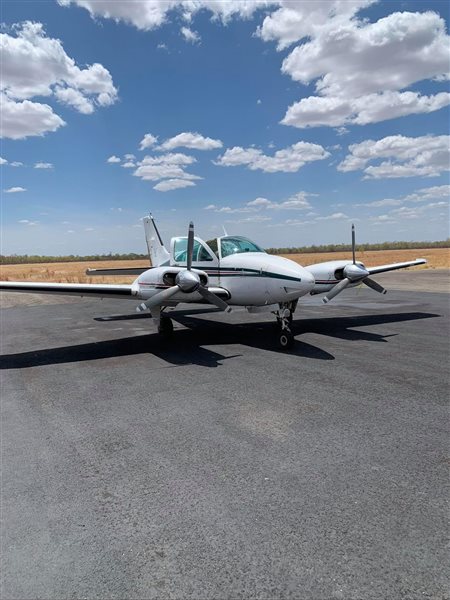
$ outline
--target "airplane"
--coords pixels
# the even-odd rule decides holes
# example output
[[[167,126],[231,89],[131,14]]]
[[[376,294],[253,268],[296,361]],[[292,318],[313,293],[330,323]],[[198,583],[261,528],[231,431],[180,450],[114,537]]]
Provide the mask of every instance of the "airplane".
[[[13,282],[0,282],[0,291],[126,299],[139,301],[136,311],[149,311],[160,335],[165,338],[170,338],[173,331],[173,323],[165,310],[181,303],[200,303],[213,305],[223,311],[230,312],[232,306],[244,306],[249,313],[271,312],[275,315],[278,325],[276,338],[277,344],[283,350],[291,348],[294,342],[291,326],[299,299],[307,295],[325,294],[322,301],[326,304],[345,289],[363,284],[384,295],[387,291],[370,277],[375,274],[427,263],[424,259],[365,268],[362,262],[356,260],[355,229],[352,224],[352,260],[332,260],[304,267],[287,258],[267,254],[262,248],[246,237],[225,235],[206,242],[195,235],[193,222],[189,223],[188,236],[171,238],[170,253],[165,247],[153,217],[153,215],[142,218],[151,266],[134,268],[87,269],[86,274],[90,276],[138,275],[132,285],[118,284],[84,284]]]

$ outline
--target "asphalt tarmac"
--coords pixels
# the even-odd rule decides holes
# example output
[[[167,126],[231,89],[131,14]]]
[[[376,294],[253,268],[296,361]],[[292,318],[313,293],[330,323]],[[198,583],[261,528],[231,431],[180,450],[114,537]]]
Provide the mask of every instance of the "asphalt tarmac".
[[[172,345],[162,345],[149,318],[134,313],[134,304],[126,301],[76,300],[72,302],[7,308],[2,311],[1,389],[2,407],[2,599],[61,598],[132,599],[163,598],[439,599],[448,597],[448,503],[449,293],[424,292],[420,272],[407,274],[408,289],[381,296],[369,289],[348,290],[324,307],[317,297],[302,302],[295,319],[296,347],[288,354],[273,349],[274,317],[235,310],[231,314],[173,311],[176,322]],[[429,289],[442,289],[444,274],[437,273]],[[385,285],[396,278],[391,274],[376,279]]]

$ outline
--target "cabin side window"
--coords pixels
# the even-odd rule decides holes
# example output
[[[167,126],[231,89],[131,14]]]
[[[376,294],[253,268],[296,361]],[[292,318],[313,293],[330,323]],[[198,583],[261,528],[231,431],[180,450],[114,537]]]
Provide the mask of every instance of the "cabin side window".
[[[185,237],[183,238],[178,238],[175,240],[173,254],[174,261],[177,263],[187,263],[187,238]],[[214,259],[207,250],[198,240],[194,240],[193,253],[193,262],[200,262],[211,261]]]
[[[235,236],[237,237],[224,237],[220,239],[221,247],[221,252],[222,258],[231,255],[240,253],[253,252],[264,252],[264,250],[251,241],[246,238]]]

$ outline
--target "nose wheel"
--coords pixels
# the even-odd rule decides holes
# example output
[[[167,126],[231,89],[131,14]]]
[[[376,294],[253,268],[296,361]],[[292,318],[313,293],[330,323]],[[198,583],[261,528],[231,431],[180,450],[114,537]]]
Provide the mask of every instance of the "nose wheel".
[[[295,340],[294,336],[293,335],[290,331],[286,330],[283,330],[278,333],[277,342],[278,346],[283,350],[287,350],[293,347]]]

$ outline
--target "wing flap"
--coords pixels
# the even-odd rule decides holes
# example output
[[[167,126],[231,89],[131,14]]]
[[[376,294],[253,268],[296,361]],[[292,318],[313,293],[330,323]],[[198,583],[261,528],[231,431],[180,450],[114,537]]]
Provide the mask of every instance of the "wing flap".
[[[389,264],[387,265],[383,265],[375,267],[365,267],[371,276],[372,275],[389,271],[406,268],[408,267],[415,266],[428,263],[426,259],[415,259],[417,260],[406,262]]]
[[[0,282],[0,291],[45,294],[55,294],[64,295],[97,297],[102,298],[108,297],[121,298],[130,298],[135,295],[131,285],[84,284],[54,283],[20,282],[11,282]]]

